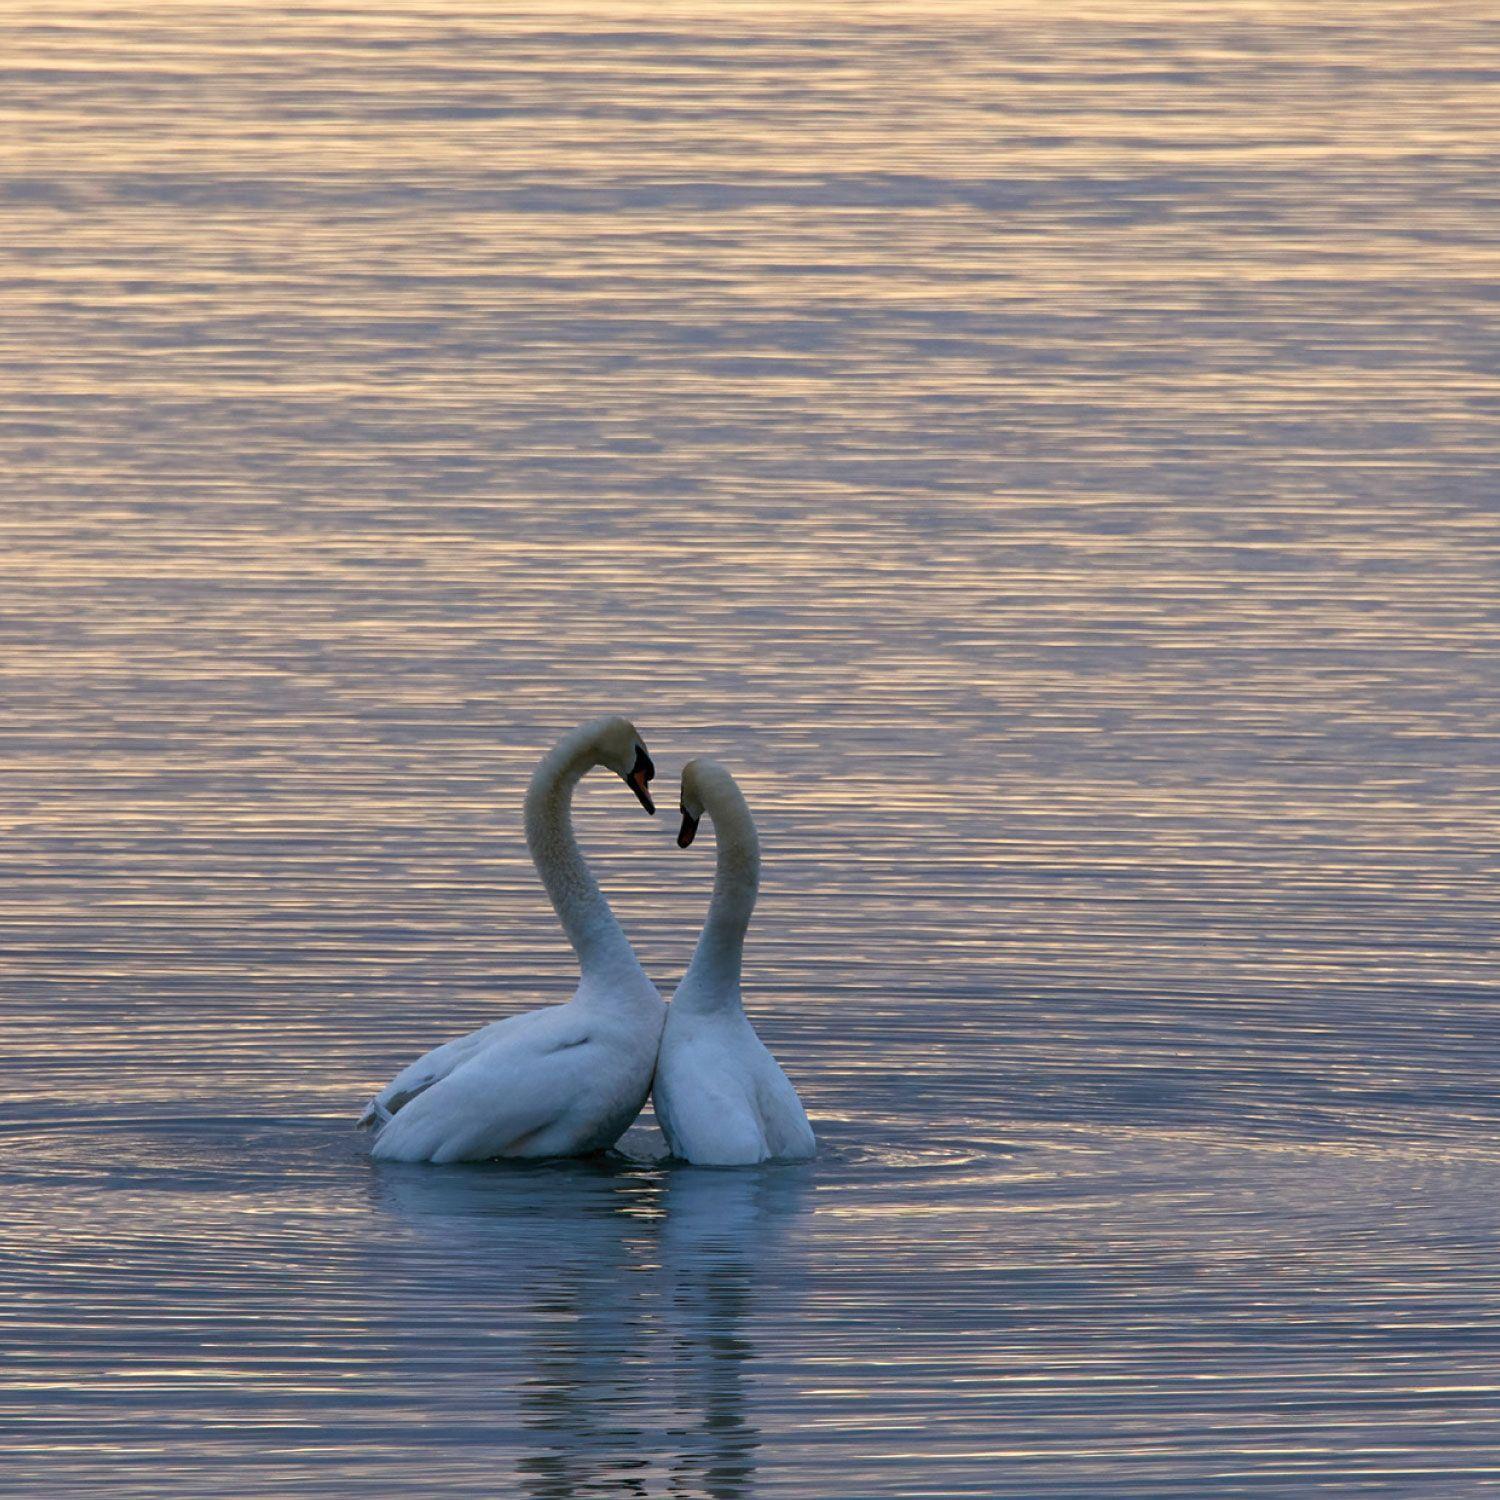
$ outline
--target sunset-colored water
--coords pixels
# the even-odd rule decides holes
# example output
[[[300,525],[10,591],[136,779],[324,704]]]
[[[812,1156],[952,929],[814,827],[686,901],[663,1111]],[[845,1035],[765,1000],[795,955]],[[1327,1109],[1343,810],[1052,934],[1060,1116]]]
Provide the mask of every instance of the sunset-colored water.
[[[5,1015],[0,1123],[0,1494],[137,1497],[415,1495],[850,1500],[872,1497],[1470,1495],[1500,1484],[1500,1032],[1494,971],[1500,790],[1498,26],[1476,3],[620,4],[0,5],[0,989]],[[573,963],[524,853],[519,802],[535,759],[563,730],[605,709],[631,713],[663,771],[654,823],[605,775],[580,793],[580,832],[648,969],[668,991],[685,966],[710,890],[712,847],[674,848],[675,772],[703,752],[734,767],[762,826],[766,882],[745,965],[752,1016],[800,1090],[824,1147],[811,1166],[725,1173],[666,1166],[648,1116],[609,1163],[376,1168],[351,1123],[370,1091],[435,1041],[570,992]]]

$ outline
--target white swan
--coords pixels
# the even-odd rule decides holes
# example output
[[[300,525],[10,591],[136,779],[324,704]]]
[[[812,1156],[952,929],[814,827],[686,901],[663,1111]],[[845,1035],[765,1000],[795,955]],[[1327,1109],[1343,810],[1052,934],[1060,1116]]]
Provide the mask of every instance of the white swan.
[[[589,869],[572,831],[571,802],[574,785],[594,766],[604,765],[625,779],[648,812],[656,811],[647,788],[655,769],[634,727],[621,717],[591,721],[563,739],[538,767],[526,795],[525,822],[529,851],[580,963],[581,981],[570,1002],[509,1017],[433,1049],[399,1074],[370,1102],[359,1124],[378,1128],[371,1155],[383,1159],[442,1163],[502,1156],[535,1158],[589,1153],[610,1146],[631,1124],[647,1098],[665,1011],[661,996],[644,972]]]
[[[804,1159],[816,1154],[816,1141],[796,1091],[756,1033],[743,1010],[740,988],[742,948],[759,885],[759,845],[754,823],[743,795],[727,769],[709,760],[694,760],[683,769],[679,847],[689,846],[705,811],[714,823],[717,842],[716,878],[709,914],[692,961],[669,1006],[652,1092],[656,1114],[673,1154],[699,1165],[746,1165],[773,1159]]]

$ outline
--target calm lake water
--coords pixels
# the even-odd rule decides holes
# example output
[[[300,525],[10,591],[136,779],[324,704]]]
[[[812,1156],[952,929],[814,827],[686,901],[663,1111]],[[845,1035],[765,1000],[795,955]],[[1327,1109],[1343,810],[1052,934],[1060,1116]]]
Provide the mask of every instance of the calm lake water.
[[[4,1103],[0,1115],[0,1492],[20,1496],[960,1497],[1465,1496],[1500,1487],[1500,1053],[1495,960],[1500,779],[1499,27],[1474,3],[778,4],[0,4],[0,813]],[[648,1115],[611,1160],[515,1167],[374,1167],[352,1121],[370,1090],[435,1041],[570,992],[573,963],[524,853],[519,803],[534,760],[564,729],[607,709],[630,712],[659,762],[667,811],[682,760],[709,752],[740,774],[766,843],[765,888],[746,962],[751,1013],[804,1097],[824,1148],[813,1165],[728,1173],[669,1166]],[[580,831],[648,969],[668,991],[688,960],[713,867],[601,776],[580,793]]]

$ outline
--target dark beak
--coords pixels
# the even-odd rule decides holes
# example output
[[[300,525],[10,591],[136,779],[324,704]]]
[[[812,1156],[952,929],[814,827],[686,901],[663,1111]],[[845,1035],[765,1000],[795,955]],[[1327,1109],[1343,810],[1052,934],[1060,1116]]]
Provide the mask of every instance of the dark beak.
[[[682,811],[682,823],[677,838],[678,847],[687,848],[693,841],[699,825],[699,819],[691,816],[684,807]]]
[[[656,809],[648,788],[648,784],[655,774],[654,765],[649,756],[642,747],[637,747],[635,763],[630,773],[625,779],[647,812],[654,815]]]

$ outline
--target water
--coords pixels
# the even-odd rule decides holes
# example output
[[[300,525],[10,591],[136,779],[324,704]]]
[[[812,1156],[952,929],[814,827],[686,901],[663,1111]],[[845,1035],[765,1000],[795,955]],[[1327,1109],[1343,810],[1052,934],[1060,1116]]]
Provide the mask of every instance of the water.
[[[1495,836],[1499,787],[1495,138],[1500,32],[1479,3],[851,5],[150,5],[3,5],[0,507],[0,942],[5,1006],[0,1398],[4,1494],[877,1497],[1469,1495],[1500,1487]],[[613,1160],[506,1169],[373,1167],[351,1121],[370,1089],[434,1041],[570,991],[571,960],[523,854],[519,799],[534,760],[565,728],[608,708],[632,713],[665,774],[708,752],[741,774],[767,849],[746,985],[760,1030],[799,1086],[824,1146],[814,1165],[725,1174],[666,1166],[648,1117]],[[713,861],[603,777],[581,792],[580,831],[650,972],[670,988],[702,920]]]

